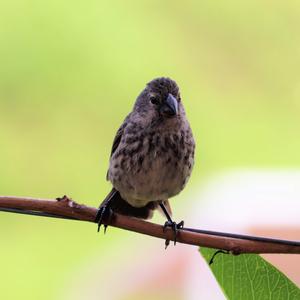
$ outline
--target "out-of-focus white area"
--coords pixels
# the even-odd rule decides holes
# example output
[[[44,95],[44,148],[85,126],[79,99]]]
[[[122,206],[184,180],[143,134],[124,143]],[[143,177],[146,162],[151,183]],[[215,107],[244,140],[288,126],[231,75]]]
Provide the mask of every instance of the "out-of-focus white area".
[[[300,226],[300,171],[292,170],[237,170],[220,174],[212,178],[206,185],[201,187],[198,192],[194,195],[199,201],[199,207],[193,207],[190,214],[192,217],[188,219],[189,227],[193,226],[213,230],[237,230],[241,232],[245,232],[249,226],[274,225]]]
[[[300,170],[260,170],[236,170],[220,174],[214,177],[203,186],[192,196],[199,199],[199,206],[192,209],[190,215],[188,227],[193,227],[210,230],[214,230],[226,232],[252,234],[248,231],[252,228],[295,228],[299,229],[299,235],[297,239],[300,240]],[[225,299],[225,297],[214,288],[218,285],[208,269],[205,262],[202,260],[201,265],[192,260],[186,274],[186,296],[184,299],[194,300],[199,299],[209,299],[214,300]],[[278,238],[285,238],[278,235]]]
[[[201,299],[220,300],[225,298],[209,268],[195,247],[180,244],[174,248],[171,244],[168,249],[164,250],[163,241],[158,239],[151,239],[131,232],[128,236],[124,231],[124,238],[114,245],[113,250],[109,256],[96,253],[93,261],[87,261],[86,266],[78,265],[78,272],[72,269],[72,275],[66,289],[59,299],[69,300],[96,299],[118,300],[125,299],[179,299],[196,300]],[[191,199],[198,199],[187,213],[186,225],[190,227],[227,232],[251,234],[250,228],[288,228],[299,229],[299,240],[300,238],[300,171],[278,170],[236,170],[216,175],[200,186],[198,191],[186,196]],[[106,236],[99,236],[99,243],[105,243],[106,248],[110,242],[109,236],[115,233],[109,229]],[[107,261],[113,261],[111,269]],[[277,238],[284,238],[278,234]]]

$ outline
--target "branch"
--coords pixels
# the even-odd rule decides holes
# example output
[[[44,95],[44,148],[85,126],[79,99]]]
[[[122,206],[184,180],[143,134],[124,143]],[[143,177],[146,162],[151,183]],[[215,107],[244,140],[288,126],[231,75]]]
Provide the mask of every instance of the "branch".
[[[193,245],[219,249],[229,251],[233,254],[250,253],[287,253],[300,254],[300,241],[289,241],[266,238],[217,232],[187,228],[179,230],[177,237],[177,242]],[[19,197],[12,197],[0,196],[0,211],[13,212],[34,215],[94,222],[97,211],[96,208],[78,204],[65,196],[56,200],[38,199]],[[139,219],[133,218],[118,214],[114,214],[114,217],[105,225],[108,225],[139,233],[144,234],[163,239],[175,240],[171,228],[166,228],[165,233],[162,226]]]

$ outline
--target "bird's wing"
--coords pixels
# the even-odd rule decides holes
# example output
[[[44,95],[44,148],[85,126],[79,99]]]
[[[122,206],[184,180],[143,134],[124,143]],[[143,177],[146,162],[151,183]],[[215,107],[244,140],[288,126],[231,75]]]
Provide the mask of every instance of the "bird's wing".
[[[115,152],[119,145],[124,132],[124,130],[128,123],[128,120],[130,116],[130,113],[125,119],[122,124],[119,128],[113,141],[113,143],[111,151],[111,156],[112,156],[114,152]]]
[[[110,157],[111,157],[118,147],[120,143],[123,133],[125,127],[124,124],[124,122],[120,128],[119,128],[113,141],[112,150],[111,148],[111,153]]]
[[[124,130],[127,125],[127,121],[129,117],[129,114],[125,119],[121,126],[119,128],[113,141],[113,143],[110,156],[111,157],[114,153],[118,147],[122,138],[124,131]],[[108,170],[107,172],[106,179],[109,180],[108,177]]]

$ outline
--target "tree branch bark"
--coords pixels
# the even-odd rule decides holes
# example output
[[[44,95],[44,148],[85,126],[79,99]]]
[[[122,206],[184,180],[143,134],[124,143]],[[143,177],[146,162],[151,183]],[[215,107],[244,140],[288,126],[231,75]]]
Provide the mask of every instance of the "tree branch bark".
[[[287,253],[300,254],[300,241],[289,241],[265,238],[202,230],[187,228],[179,230],[177,237],[177,242],[198,246],[220,249],[229,251],[233,254],[250,253]],[[27,198],[21,197],[16,197],[0,196],[0,211],[13,212],[27,214],[32,214],[50,217],[70,219],[83,221],[94,222],[97,211],[96,208],[78,204],[72,200],[65,196],[56,200]],[[173,231],[167,227],[164,233],[163,226],[138,219],[125,216],[118,214],[114,214],[114,216],[106,225],[115,227],[163,239],[174,240]]]

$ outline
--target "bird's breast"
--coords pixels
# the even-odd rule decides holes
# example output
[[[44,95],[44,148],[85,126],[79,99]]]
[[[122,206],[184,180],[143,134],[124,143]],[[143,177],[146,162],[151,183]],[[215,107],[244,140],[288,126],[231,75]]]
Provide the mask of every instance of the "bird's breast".
[[[124,136],[117,150],[111,158],[108,176],[114,187],[121,193],[122,197],[132,205],[138,207],[145,206],[149,201],[163,200],[167,199],[179,193],[184,187],[191,173],[194,161],[194,141],[190,129],[186,128],[178,131],[158,132],[150,132],[146,134],[132,135],[128,134]]]

